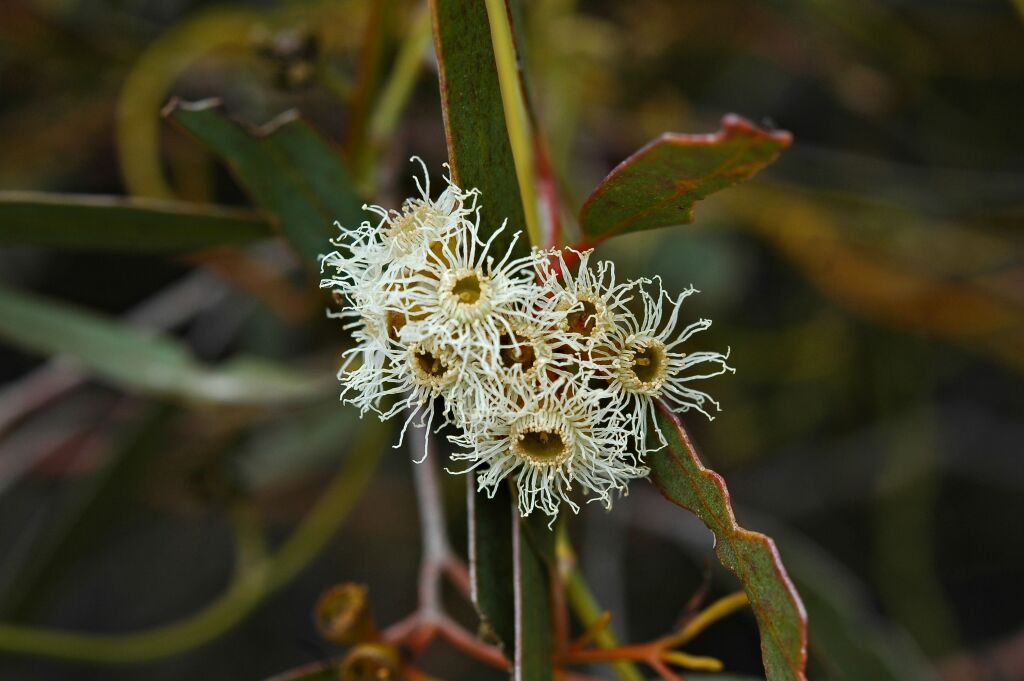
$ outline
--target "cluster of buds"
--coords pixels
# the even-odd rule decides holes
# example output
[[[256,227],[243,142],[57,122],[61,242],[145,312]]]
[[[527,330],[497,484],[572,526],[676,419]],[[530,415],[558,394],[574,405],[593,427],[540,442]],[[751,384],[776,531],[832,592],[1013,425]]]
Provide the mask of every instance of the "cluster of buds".
[[[727,354],[683,351],[684,343],[711,324],[705,320],[679,325],[681,302],[696,290],[689,288],[673,299],[663,291],[659,278],[617,282],[612,262],[592,262],[592,252],[536,250],[524,257],[513,257],[518,232],[505,253],[492,253],[495,237],[507,227],[488,228],[489,238],[481,239],[478,191],[461,189],[450,181],[438,198],[432,200],[426,167],[423,181],[415,180],[420,196],[406,200],[399,212],[367,205],[380,219],[342,232],[333,243],[338,249],[322,258],[322,287],[333,289],[343,308],[331,314],[342,319],[358,345],[345,352],[339,375],[344,400],[383,419],[406,414],[402,437],[410,424],[423,428],[425,438],[432,427],[454,426],[452,461],[466,462],[460,473],[477,470],[478,487],[492,495],[507,478],[515,479],[521,515],[538,510],[555,517],[562,502],[578,512],[572,493],[577,490],[610,508],[614,493],[626,493],[629,480],[646,476],[645,455],[666,443],[654,419],[654,402],[659,399],[678,412],[693,408],[707,415],[719,404],[691,383],[728,371]]]

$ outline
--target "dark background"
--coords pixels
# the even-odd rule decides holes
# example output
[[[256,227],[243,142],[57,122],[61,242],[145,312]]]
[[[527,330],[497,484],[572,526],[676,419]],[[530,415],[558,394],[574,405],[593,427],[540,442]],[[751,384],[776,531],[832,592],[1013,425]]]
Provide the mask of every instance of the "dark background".
[[[1024,679],[1024,433],[1021,373],[1024,369],[1024,11],[1007,1],[837,0],[569,2],[525,1],[524,42],[530,86],[571,214],[609,169],[662,131],[712,132],[727,111],[793,132],[795,145],[758,178],[699,204],[696,224],[613,240],[598,251],[628,275],[661,274],[670,290],[696,285],[687,313],[716,321],[703,340],[711,350],[730,347],[737,372],[709,384],[724,410],[713,422],[687,417],[707,463],[726,477],[742,523],[773,535],[808,605],[836,613],[811,622],[811,678],[873,681],[881,677],[843,655],[863,645],[908,679]],[[231,511],[241,502],[265,520],[271,545],[288,536],[361,427],[330,393],[319,404],[254,412],[157,403],[91,379],[0,428],[0,619],[101,633],[141,629],[187,616],[218,595],[233,573]],[[159,157],[145,156],[146,131],[117,117],[126,105],[156,114],[168,96],[224,98],[229,113],[257,125],[294,106],[344,150],[352,141],[346,105],[357,78],[372,2],[233,4],[241,19],[223,26],[213,4],[186,1],[0,0],[0,189],[158,195],[162,189],[129,169],[131,158],[163,168],[167,191],[187,200],[246,203],[232,179],[194,141],[163,124],[157,128]],[[338,653],[315,634],[309,613],[320,591],[341,580],[367,583],[378,620],[390,624],[414,607],[418,531],[407,455],[391,451],[340,533],[308,568],[223,636],[202,648],[144,664],[109,667],[0,654],[0,677],[12,679],[257,679]],[[608,514],[590,506],[570,524],[585,572],[622,637],[637,642],[666,632],[696,589],[713,554],[704,529],[641,482]],[[286,272],[275,281],[213,278],[208,298],[170,329],[212,363],[244,351],[332,371],[345,338],[286,256],[272,250],[260,260]],[[12,248],[0,250],[2,282],[120,316],[198,269],[194,259]],[[429,57],[402,117],[362,180],[379,203],[394,206],[410,192],[408,156],[418,154],[437,170],[445,154],[435,69]],[[760,673],[754,620],[744,613],[717,625],[686,649],[723,658],[730,672]],[[23,398],[44,359],[0,346],[0,414]],[[396,1],[385,14],[382,79],[410,26],[416,5]],[[453,543],[464,546],[464,481],[444,475]],[[97,488],[117,454],[148,436],[143,462]],[[433,667],[441,678],[483,678],[487,673],[441,650]],[[736,583],[715,568],[711,593],[727,593]],[[276,40],[308,46],[281,56],[266,46]],[[73,524],[96,488],[88,523]]]

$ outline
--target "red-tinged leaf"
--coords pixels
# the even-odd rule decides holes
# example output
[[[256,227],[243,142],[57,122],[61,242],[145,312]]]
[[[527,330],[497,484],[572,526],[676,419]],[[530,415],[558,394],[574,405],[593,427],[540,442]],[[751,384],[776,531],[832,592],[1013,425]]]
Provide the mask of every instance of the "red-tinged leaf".
[[[485,3],[481,0],[431,0],[436,53],[438,60],[442,112],[453,180],[465,189],[476,188],[481,191],[481,236],[485,239],[507,219],[509,225],[492,247],[496,253],[505,251],[515,231],[525,230],[525,219],[505,117]],[[519,255],[529,252],[529,241],[522,237],[517,244]]]
[[[759,626],[763,661],[768,681],[805,681],[807,621],[804,607],[784,568],[774,543],[768,536],[739,527],[736,522],[727,489],[720,475],[704,467],[681,422],[660,404],[657,415],[658,424],[668,441],[668,446],[649,457],[653,483],[668,500],[692,512],[713,532],[716,538],[716,553],[721,563],[738,577],[746,593]]]
[[[693,222],[693,204],[712,193],[748,178],[775,160],[792,141],[789,132],[763,130],[739,116],[729,115],[722,119],[721,129],[717,133],[702,135],[667,133],[647,145],[621,163],[596,188],[581,208],[580,223],[586,245],[592,245],[619,234]]]

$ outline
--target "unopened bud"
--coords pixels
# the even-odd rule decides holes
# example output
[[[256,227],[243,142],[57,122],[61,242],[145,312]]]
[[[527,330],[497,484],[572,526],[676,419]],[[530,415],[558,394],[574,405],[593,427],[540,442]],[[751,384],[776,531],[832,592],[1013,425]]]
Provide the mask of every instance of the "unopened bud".
[[[330,588],[321,595],[315,607],[314,616],[317,630],[324,639],[338,644],[361,643],[377,640],[377,631],[369,608],[367,586],[353,583],[343,583]]]
[[[347,654],[342,663],[340,677],[342,681],[399,681],[403,678],[400,659],[397,652],[393,647],[382,644],[363,644],[356,646]]]

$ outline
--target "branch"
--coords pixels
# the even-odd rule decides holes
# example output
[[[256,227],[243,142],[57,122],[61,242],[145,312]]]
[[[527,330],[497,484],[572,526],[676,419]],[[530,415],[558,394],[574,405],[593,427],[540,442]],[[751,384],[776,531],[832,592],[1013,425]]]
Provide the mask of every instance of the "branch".
[[[575,642],[574,647],[580,648],[592,638],[598,645],[604,648],[613,648],[619,645],[616,635],[605,626],[597,626],[604,615],[578,566],[576,557],[566,533],[562,532],[558,537],[556,548],[559,568],[569,603],[577,617],[586,630],[583,637]],[[614,660],[612,665],[618,677],[624,681],[643,681],[644,677],[635,664],[627,660]]]
[[[439,636],[461,652],[500,669],[508,669],[508,661],[499,649],[483,642],[452,619],[445,613],[441,600],[441,579],[447,577],[468,600],[470,593],[470,579],[465,565],[453,552],[448,538],[435,460],[427,456],[429,434],[424,429],[413,426],[409,438],[415,488],[420,517],[422,552],[419,576],[418,605],[414,612],[386,629],[381,636],[383,640],[394,646],[406,646],[417,656]]]
[[[692,639],[714,622],[734,612],[748,603],[744,592],[738,592],[717,600],[689,621],[681,630],[646,643],[612,647],[584,649],[584,645],[591,639],[599,636],[607,630],[601,630],[601,625],[606,624],[610,618],[606,616],[599,619],[562,657],[563,663],[619,662],[627,660],[646,664],[656,671],[665,681],[682,681],[668,666],[669,663],[687,669],[701,671],[720,671],[724,665],[715,658],[693,655],[673,649]]]

